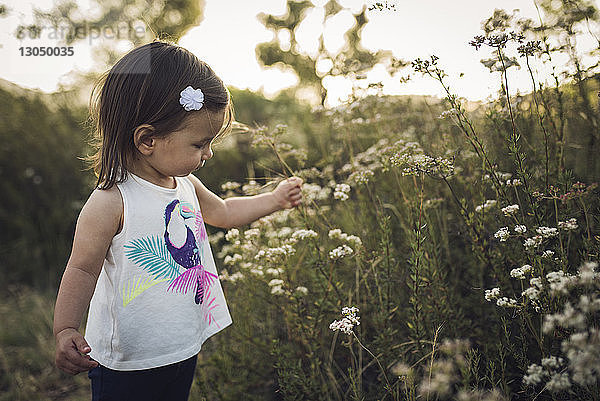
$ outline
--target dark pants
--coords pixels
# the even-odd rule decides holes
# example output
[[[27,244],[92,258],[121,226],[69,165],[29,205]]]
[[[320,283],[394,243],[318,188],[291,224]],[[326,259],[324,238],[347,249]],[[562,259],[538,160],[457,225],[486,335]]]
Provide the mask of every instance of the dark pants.
[[[197,356],[195,355],[189,359],[173,364],[156,368],[131,371],[116,371],[100,365],[88,371],[88,376],[91,380],[92,394],[92,401],[187,401],[192,383],[197,360]]]

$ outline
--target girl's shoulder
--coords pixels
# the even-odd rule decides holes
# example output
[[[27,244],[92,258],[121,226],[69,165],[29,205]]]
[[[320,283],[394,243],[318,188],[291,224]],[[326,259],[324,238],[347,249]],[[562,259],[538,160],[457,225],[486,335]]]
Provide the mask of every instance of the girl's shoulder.
[[[120,232],[123,223],[124,205],[120,190],[115,185],[108,189],[101,189],[97,188],[93,190],[83,207],[80,213],[79,220],[90,221],[96,221],[97,223],[105,226],[105,228],[114,227],[115,229],[114,233]]]

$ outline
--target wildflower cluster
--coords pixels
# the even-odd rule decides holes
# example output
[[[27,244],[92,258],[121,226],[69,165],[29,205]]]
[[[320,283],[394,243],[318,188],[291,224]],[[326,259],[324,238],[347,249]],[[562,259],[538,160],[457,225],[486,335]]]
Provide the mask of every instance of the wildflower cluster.
[[[388,145],[388,139],[383,138],[364,151],[354,156],[352,162],[344,165],[338,172],[348,174],[347,183],[355,185],[368,183],[376,173],[384,168],[385,156]],[[346,196],[351,189],[346,183],[345,185],[336,186],[334,196],[336,199],[347,200]]]
[[[374,176],[374,171],[371,170],[367,168],[363,168],[363,169],[356,171],[352,172],[348,178],[348,181],[353,183],[356,184],[365,184],[369,182],[370,178]]]
[[[309,238],[316,238],[318,235],[315,231],[311,230],[301,229],[294,232],[288,241],[291,243],[295,243],[299,241],[299,240],[303,240]]]
[[[285,294],[285,290],[283,289],[284,281],[280,279],[272,279],[268,284],[271,289],[271,294],[277,295],[281,295]]]
[[[531,364],[528,368],[527,373],[523,378],[524,384],[533,386],[545,382],[545,388],[553,393],[568,389],[574,384],[582,386],[594,385],[600,377],[600,329],[592,324],[594,318],[600,311],[600,275],[596,270],[599,265],[595,262],[586,262],[579,269],[576,275],[571,276],[561,271],[548,273],[546,277],[549,284],[549,294],[567,296],[561,310],[556,313],[548,313],[543,316],[542,331],[548,335],[554,333],[568,333],[561,343],[561,350],[564,357],[550,356],[541,360],[541,365]],[[575,298],[570,294],[578,294]]]
[[[537,40],[533,41],[529,41],[524,44],[520,45],[517,49],[518,53],[523,57],[528,56],[533,56],[538,53],[542,51],[541,45],[541,41]]]
[[[541,226],[536,229],[536,232],[543,238],[551,238],[557,236],[559,233],[557,228],[545,227],[546,226]]]
[[[380,11],[385,10],[396,11],[396,4],[385,1],[384,3],[380,2],[376,2],[370,6],[369,6],[368,10],[371,11],[376,9]]]
[[[476,35],[473,40],[468,43],[472,46],[478,51],[482,45],[486,45],[490,47],[497,48],[504,48],[509,41],[515,41],[519,43],[523,42],[525,38],[522,33],[517,33],[513,31],[507,33],[494,34],[488,36],[480,35]]]
[[[350,255],[354,253],[354,250],[348,246],[344,244],[330,251],[329,254],[330,259],[334,259],[334,260],[343,258],[344,257]]]
[[[500,295],[500,289],[497,287],[496,287],[489,290],[485,290],[485,299],[488,301],[492,301],[498,299]]]
[[[504,307],[517,307],[517,301],[514,299],[506,297],[500,297],[501,293],[500,288],[496,287],[489,290],[485,290],[485,294],[484,296],[487,301],[490,302],[496,301],[497,306]]]
[[[524,248],[528,251],[532,251],[541,245],[543,241],[543,237],[541,235],[538,235],[528,238],[527,237],[523,243]]]
[[[517,225],[514,227],[514,231],[519,234],[522,234],[526,232],[527,231],[527,227],[524,225]]]
[[[508,179],[505,181],[505,185],[507,186],[514,187],[521,186],[522,184],[521,180],[519,179]]]
[[[502,208],[501,210],[505,216],[512,216],[518,212],[519,210],[519,205],[515,204]]]
[[[362,241],[359,236],[353,235],[349,235],[345,233],[342,232],[341,229],[333,229],[329,231],[328,235],[331,239],[344,241],[349,243],[356,247],[360,247],[362,245]]]
[[[444,119],[449,117],[453,117],[459,114],[459,111],[455,108],[451,108],[451,109],[444,111],[437,117],[440,119]]]
[[[288,244],[284,244],[280,246],[271,248],[262,249],[255,255],[255,259],[258,260],[263,259],[261,258],[272,259],[278,257],[282,257],[295,254],[296,251],[295,248]]]
[[[241,184],[237,182],[233,181],[229,181],[221,185],[221,189],[223,192],[230,191],[234,191],[240,188],[241,186]]]
[[[486,200],[482,205],[478,205],[475,209],[476,212],[483,212],[496,206],[497,202],[496,200]]]
[[[404,175],[416,175],[420,173],[424,173],[433,177],[442,177],[446,178],[450,176],[454,173],[454,159],[448,159],[441,157],[434,157],[421,153],[416,154],[406,153],[398,153],[389,158],[392,165],[403,168],[402,173]]]
[[[429,373],[425,373],[418,388],[419,398],[426,399],[450,399],[462,401],[504,401],[505,399],[497,389],[492,389],[491,391],[481,390],[460,389],[456,392],[456,384],[461,382],[463,373],[468,366],[468,362],[466,356],[470,349],[469,340],[451,340],[445,339],[439,347],[440,354],[440,358],[432,360]]]
[[[414,71],[429,75],[434,75],[439,72],[439,73],[444,74],[437,66],[437,62],[440,58],[434,55],[431,55],[429,60],[423,60],[418,58],[411,62],[411,66]]]
[[[342,184],[336,184],[334,192],[334,198],[343,201],[347,200],[349,197],[348,193],[350,192],[351,188],[348,184]]]
[[[360,317],[356,315],[360,308],[354,307],[342,307],[342,314],[343,318],[340,320],[335,320],[330,324],[329,328],[333,331],[340,331],[345,334],[350,335],[355,325],[360,325]]]
[[[499,239],[499,241],[504,242],[509,238],[510,234],[508,227],[503,227],[499,229],[494,235],[495,238]]]
[[[532,271],[532,266],[528,264],[526,264],[521,267],[517,268],[511,270],[510,275],[511,277],[519,279],[525,279],[527,274],[530,274]]]
[[[564,222],[558,222],[558,228],[563,230],[568,231],[576,230],[578,227],[577,221],[574,217]]]
[[[329,198],[331,192],[331,188],[327,187],[323,187],[315,183],[304,183],[302,186],[303,195],[308,203],[312,201],[316,201],[325,200]]]
[[[554,199],[559,200],[564,203],[570,200],[576,199],[586,195],[592,194],[593,191],[598,187],[598,183],[592,183],[588,185],[579,181],[574,183],[568,191],[562,193],[561,189],[555,186],[550,185],[547,193],[543,193],[538,191],[533,192],[533,196],[539,199]]]

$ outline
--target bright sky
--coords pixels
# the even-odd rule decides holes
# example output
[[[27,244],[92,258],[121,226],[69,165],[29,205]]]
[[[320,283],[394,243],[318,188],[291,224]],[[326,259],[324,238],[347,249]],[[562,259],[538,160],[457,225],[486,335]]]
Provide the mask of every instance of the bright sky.
[[[449,83],[458,94],[473,100],[482,100],[499,89],[498,75],[490,73],[479,61],[490,53],[486,50],[477,51],[467,43],[476,35],[481,33],[481,21],[492,15],[494,8],[502,8],[510,12],[519,8],[519,16],[538,18],[533,0],[456,0],[388,0],[388,4],[395,4],[396,11],[368,11],[368,24],[363,31],[362,46],[375,51],[380,49],[392,51],[397,58],[411,60],[435,54],[440,58],[439,63],[448,74]],[[179,43],[208,63],[227,84],[243,89],[261,90],[269,97],[281,89],[294,85],[297,81],[294,73],[276,68],[262,69],[256,60],[255,47],[257,43],[270,41],[274,35],[255,18],[260,12],[278,15],[285,14],[286,0],[206,0],[205,16],[201,24],[182,37]],[[20,41],[10,36],[18,24],[31,21],[31,1],[8,0],[8,7],[15,11],[3,21],[0,36],[0,59],[9,61],[3,63],[0,77],[29,88],[37,88],[47,92],[55,90],[60,82],[68,83],[72,70],[86,71],[93,67],[92,52],[99,39],[78,43],[72,57],[25,57],[20,55],[20,46],[56,46],[58,41],[47,38]],[[376,1],[354,0],[338,0],[347,9],[323,24],[323,6],[327,0],[311,0],[317,6],[299,27],[298,40],[305,53],[314,54],[320,33],[324,31],[325,45],[331,52],[343,46],[343,33],[354,23],[350,11],[358,12],[364,4],[371,5]],[[383,67],[370,72],[362,84],[382,81],[385,94],[424,94],[444,96],[438,84],[413,73],[410,82],[402,84],[387,75]],[[342,78],[331,78],[324,82],[329,92],[328,105],[338,105],[351,91],[351,83]],[[511,92],[531,90],[531,84],[526,68],[510,70]],[[593,38],[589,35],[580,39],[582,50],[593,45]],[[49,7],[53,1],[37,0],[37,7]],[[78,2],[88,8],[88,0]]]

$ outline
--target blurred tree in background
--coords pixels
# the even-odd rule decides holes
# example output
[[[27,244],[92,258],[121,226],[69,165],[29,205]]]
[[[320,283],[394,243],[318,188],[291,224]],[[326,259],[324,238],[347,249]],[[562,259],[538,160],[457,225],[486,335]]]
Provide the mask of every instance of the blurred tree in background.
[[[319,44],[316,55],[310,55],[302,51],[297,41],[296,36],[298,28],[305,19],[309,10],[316,8],[312,2],[287,0],[287,14],[281,17],[262,13],[257,16],[264,26],[275,33],[273,41],[259,44],[256,49],[257,58],[262,65],[269,66],[280,64],[293,69],[299,80],[299,88],[307,88],[315,91],[323,106],[328,93],[323,83],[324,79],[329,76],[338,76],[352,78],[357,78],[369,71],[377,64],[384,63],[390,76],[394,74],[407,63],[395,58],[390,51],[380,50],[374,53],[364,48],[360,42],[362,31],[368,22],[365,4],[359,13],[353,15],[355,21],[353,25],[344,35],[344,46],[336,53],[329,52],[325,46],[323,32],[319,37]],[[328,19],[345,10],[336,0],[330,0],[324,7],[323,27]],[[289,35],[289,46],[281,39]],[[321,71],[324,64],[326,69]]]

